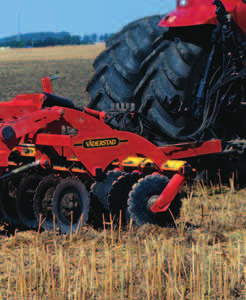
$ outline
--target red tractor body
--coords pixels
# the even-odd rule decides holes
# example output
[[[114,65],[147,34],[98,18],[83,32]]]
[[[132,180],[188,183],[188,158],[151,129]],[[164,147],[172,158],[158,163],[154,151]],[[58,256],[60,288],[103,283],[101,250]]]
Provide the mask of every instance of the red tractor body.
[[[199,25],[208,24],[216,25],[218,23],[216,15],[214,6],[212,4],[213,0],[178,0],[176,10],[169,13],[160,21],[159,25],[162,27],[182,27]],[[227,11],[231,14],[234,20],[243,31],[246,32],[246,5],[240,0],[225,0],[223,2]]]

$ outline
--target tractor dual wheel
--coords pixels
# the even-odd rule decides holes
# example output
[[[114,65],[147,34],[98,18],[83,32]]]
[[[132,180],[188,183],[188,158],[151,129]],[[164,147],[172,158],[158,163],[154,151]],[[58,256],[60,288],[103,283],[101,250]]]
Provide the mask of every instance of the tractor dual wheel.
[[[157,174],[153,175],[149,175],[139,180],[133,187],[130,193],[128,203],[128,213],[134,224],[138,225],[142,225],[147,223],[152,224],[156,224],[162,226],[170,226],[174,224],[174,219],[179,217],[182,204],[180,193],[176,196],[170,205],[167,211],[159,213],[153,213],[150,208],[158,198],[167,185],[168,183],[168,178],[164,176]]]
[[[55,175],[51,175],[44,177],[40,182],[36,190],[33,201],[33,208],[36,219],[38,223],[38,224],[42,223],[41,227],[47,230],[51,230],[54,229],[53,219],[52,206],[52,200],[54,192],[57,186],[61,179],[59,176]]]
[[[156,15],[154,16],[146,17],[133,22],[126,26],[119,32],[114,35],[107,41],[105,50],[98,56],[93,64],[95,71],[94,75],[89,82],[86,88],[87,91],[90,95],[91,100],[88,107],[99,110],[109,111],[115,103],[129,103],[134,102],[134,91],[142,77],[141,66],[146,57],[153,51],[155,42],[168,30],[166,28],[160,27],[158,25],[163,16]]]
[[[33,200],[36,189],[39,183],[42,179],[43,178],[41,175],[37,174],[32,174],[22,178],[18,187],[16,197],[16,204],[18,217],[22,224],[26,225],[27,227],[34,228],[38,226],[38,221],[37,221],[34,213],[33,204]]]
[[[128,221],[127,212],[127,207],[128,197],[133,185],[141,178],[145,175],[137,171],[133,171],[132,173],[123,174],[113,183],[108,195],[108,201],[110,213],[115,224],[119,225],[120,221],[122,225],[127,225]]]
[[[55,216],[56,222],[61,232],[66,233],[73,233],[77,231],[87,222],[89,209],[89,198],[87,190],[85,185],[81,182],[79,178],[75,177],[68,177],[61,180],[57,186],[53,195],[53,205],[52,209]]]

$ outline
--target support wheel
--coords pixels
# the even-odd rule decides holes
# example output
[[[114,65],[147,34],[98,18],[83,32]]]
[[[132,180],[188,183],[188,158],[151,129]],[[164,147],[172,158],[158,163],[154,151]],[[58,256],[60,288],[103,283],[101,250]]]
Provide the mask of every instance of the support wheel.
[[[173,216],[175,219],[179,217],[182,204],[180,195],[178,194],[172,202],[167,211],[160,213],[154,213],[149,209],[154,203],[157,199],[168,183],[167,177],[156,174],[154,175],[149,175],[144,178],[140,179],[133,187],[132,191],[130,193],[128,203],[128,212],[130,217],[136,225],[142,225],[147,223],[152,224],[157,224],[161,226],[169,226],[174,224]],[[171,216],[170,210],[173,214]]]
[[[54,175],[50,175],[43,178],[40,182],[36,190],[33,201],[33,206],[34,212],[37,222],[43,222],[41,227],[47,230],[52,230],[54,226],[53,225],[52,203],[52,198],[55,190],[57,186],[61,179],[59,176]]]
[[[64,233],[68,233],[75,232],[87,222],[89,209],[89,200],[88,193],[84,184],[76,177],[67,177],[69,178],[62,179],[57,186],[53,195],[53,212],[55,216],[59,229]]]
[[[23,178],[20,183],[17,192],[16,201],[17,213],[19,218],[22,223],[23,224],[31,228],[34,228],[38,226],[38,223],[35,217],[34,211],[33,208],[33,200],[36,189],[39,183],[42,178],[42,176],[37,174],[33,174]]]
[[[108,199],[109,206],[110,212],[115,223],[118,224],[120,220],[120,214],[121,216],[121,223],[122,225],[126,225],[128,219],[126,214],[127,212],[127,204],[129,193],[131,190],[133,185],[144,175],[137,171],[133,171],[135,172],[125,174],[120,176],[113,184],[109,192]]]

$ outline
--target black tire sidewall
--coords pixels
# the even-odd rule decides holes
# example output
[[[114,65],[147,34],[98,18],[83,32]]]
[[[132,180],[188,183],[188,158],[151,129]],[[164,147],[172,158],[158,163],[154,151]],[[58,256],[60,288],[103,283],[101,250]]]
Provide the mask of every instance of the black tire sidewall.
[[[174,199],[168,208],[174,211],[173,216],[170,214],[169,210],[159,213],[153,213],[147,206],[147,202],[150,197],[155,196],[159,196],[165,188],[168,183],[168,178],[164,176],[157,174],[149,175],[144,178],[140,179],[133,187],[132,191],[130,193],[128,203],[128,213],[134,224],[138,225],[142,225],[147,223],[152,224],[156,224],[162,226],[173,225],[173,218],[178,217],[180,209],[180,195],[178,194]]]
[[[53,175],[50,175],[45,177],[41,180],[36,190],[33,201],[34,212],[36,219],[38,223],[40,222],[41,206],[41,202],[44,198],[47,192],[47,190],[53,187],[55,193],[55,189],[59,182],[60,182],[61,178],[57,176]],[[46,229],[47,230],[51,230],[53,227],[53,219],[51,220],[45,220],[42,224],[42,228]],[[43,217],[42,214],[41,217]]]
[[[35,215],[33,207],[33,198],[32,201],[32,206],[33,218],[27,218],[23,210],[27,209],[27,208],[25,204],[27,204],[25,199],[24,198],[25,191],[29,188],[36,190],[37,187],[39,183],[42,179],[42,175],[36,174],[31,174],[21,180],[17,191],[16,203],[17,211],[19,218],[23,224],[29,227],[34,228],[38,226],[38,223],[35,217]]]
[[[85,224],[88,218],[89,206],[89,200],[88,193],[84,184],[76,177],[69,177],[71,178],[66,178],[61,180],[59,184],[57,186],[55,191],[53,195],[53,212],[55,215],[56,220],[58,225],[60,229],[63,233],[71,233],[71,229],[73,233],[78,230]],[[73,224],[67,224],[70,222],[63,222],[65,221],[60,212],[60,201],[62,196],[66,190],[70,189],[71,188],[75,188],[78,193],[80,202],[81,216],[77,222]]]

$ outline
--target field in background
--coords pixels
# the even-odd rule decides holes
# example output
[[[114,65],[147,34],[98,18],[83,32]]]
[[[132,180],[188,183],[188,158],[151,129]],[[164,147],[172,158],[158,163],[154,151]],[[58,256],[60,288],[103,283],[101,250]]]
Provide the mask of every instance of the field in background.
[[[97,44],[99,45],[57,47],[22,49],[11,49],[0,52],[0,101],[7,101],[19,94],[38,92],[42,90],[41,83],[41,78],[47,76],[51,76],[56,74],[60,75],[60,79],[54,82],[53,81],[54,93],[71,99],[79,105],[88,103],[88,96],[83,90],[87,82],[91,75],[92,71],[91,61],[104,49],[104,44]]]
[[[89,226],[72,236],[61,235],[54,231],[38,233],[34,231],[17,232],[9,238],[0,227],[0,299],[147,299],[151,300],[168,299],[246,299],[246,190],[234,191],[233,185],[226,187],[219,185],[208,188],[198,184],[188,191],[188,197],[184,198],[181,218],[177,222],[177,228],[163,228],[147,225],[137,228],[130,226],[126,229],[120,228],[114,229],[108,224],[109,230],[95,230]],[[103,45],[95,46],[64,47],[56,48],[11,50],[0,52],[0,100],[5,101],[21,93],[41,91],[41,77],[58,73],[62,78],[54,82],[54,93],[73,99],[79,105],[88,103],[89,98],[83,91],[87,81],[92,75],[92,62],[96,55],[103,49]]]

